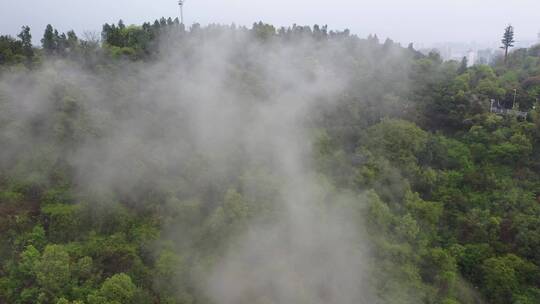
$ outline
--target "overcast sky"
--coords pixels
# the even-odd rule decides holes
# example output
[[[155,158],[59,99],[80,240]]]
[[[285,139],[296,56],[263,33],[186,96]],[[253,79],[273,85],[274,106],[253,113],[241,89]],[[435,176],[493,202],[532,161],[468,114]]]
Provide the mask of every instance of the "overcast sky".
[[[360,36],[376,33],[382,39],[388,37],[403,43],[413,42],[427,44],[438,42],[482,42],[499,41],[504,27],[509,23],[515,26],[517,40],[531,40],[536,38],[540,28],[540,0],[355,0],[187,0],[185,7],[186,24],[197,22],[202,24],[219,23],[249,25],[259,20],[277,25],[290,25],[294,23],[305,25],[328,24],[331,29],[349,29]],[[138,24],[164,16],[176,17],[179,13],[177,0],[0,0],[0,34],[16,34],[22,25],[31,25],[34,36],[38,41],[46,24],[50,23],[61,31],[73,29],[79,33],[88,30],[99,31],[103,23],[123,19],[126,24]]]

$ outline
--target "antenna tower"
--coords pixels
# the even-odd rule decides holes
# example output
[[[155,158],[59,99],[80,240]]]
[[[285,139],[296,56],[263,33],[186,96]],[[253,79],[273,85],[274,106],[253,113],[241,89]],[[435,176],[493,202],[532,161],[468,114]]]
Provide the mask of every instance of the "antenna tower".
[[[180,8],[180,14],[181,20],[181,24],[184,24],[183,5],[184,6],[186,0],[179,0],[178,3],[178,4]]]

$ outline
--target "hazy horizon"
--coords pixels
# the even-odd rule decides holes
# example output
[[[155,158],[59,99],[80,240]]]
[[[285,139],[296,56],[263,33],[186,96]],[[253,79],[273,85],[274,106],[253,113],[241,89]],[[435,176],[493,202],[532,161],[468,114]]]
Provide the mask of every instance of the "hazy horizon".
[[[515,28],[517,41],[536,40],[540,27],[536,12],[540,10],[540,2],[532,0],[518,0],[504,6],[500,1],[478,0],[473,2],[465,0],[445,0],[441,1],[413,0],[405,4],[397,0],[384,0],[361,3],[344,0],[336,0],[330,3],[319,0],[306,1],[302,0],[292,2],[283,0],[265,1],[234,0],[230,1],[202,0],[187,0],[185,7],[185,24],[190,25],[197,22],[203,25],[211,23],[232,24],[251,26],[253,22],[262,21],[278,26],[326,24],[332,29],[342,30],[347,28],[361,37],[376,33],[380,39],[390,38],[403,44],[411,42],[427,46],[443,42],[459,42],[498,43],[506,24],[512,24]],[[127,24],[139,24],[162,17],[175,17],[179,15],[177,0],[118,0],[113,3],[105,0],[97,0],[92,2],[57,0],[44,1],[28,0],[0,0],[0,33],[14,35],[18,33],[22,25],[30,25],[35,41],[39,41],[46,24],[50,23],[61,31],[67,31],[72,29],[81,34],[85,31],[100,31],[103,23],[117,22],[120,18]]]

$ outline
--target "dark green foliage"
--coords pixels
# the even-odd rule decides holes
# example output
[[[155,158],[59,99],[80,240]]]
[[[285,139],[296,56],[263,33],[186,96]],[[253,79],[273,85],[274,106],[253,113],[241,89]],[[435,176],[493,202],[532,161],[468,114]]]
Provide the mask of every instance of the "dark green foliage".
[[[42,47],[46,55],[51,56],[51,55],[62,56],[72,55],[78,51],[79,44],[79,40],[74,31],[68,31],[67,36],[66,33],[60,33],[49,24],[46,28],[42,40],[41,38]]]
[[[468,67],[468,61],[467,57],[463,57],[459,67],[457,71],[458,74],[460,75],[466,72],[466,71]]]
[[[23,26],[21,31],[18,36],[21,40],[22,43],[23,53],[29,60],[34,56],[34,53],[32,43],[32,36],[30,32],[30,27],[28,26]]]
[[[24,58],[24,47],[22,41],[15,40],[15,39],[9,36],[0,36],[0,64],[4,64],[21,63]]]
[[[515,43],[514,36],[514,29],[512,25],[508,25],[505,29],[505,31],[502,40],[501,39],[502,44],[501,48],[505,50],[505,63],[507,62],[508,56],[508,52],[509,48],[514,46],[514,41]]]
[[[57,49],[58,47],[57,42],[57,38],[55,34],[55,30],[53,29],[52,25],[48,24],[46,28],[42,39],[41,40],[42,46],[45,51],[49,54],[50,54],[54,53]]]

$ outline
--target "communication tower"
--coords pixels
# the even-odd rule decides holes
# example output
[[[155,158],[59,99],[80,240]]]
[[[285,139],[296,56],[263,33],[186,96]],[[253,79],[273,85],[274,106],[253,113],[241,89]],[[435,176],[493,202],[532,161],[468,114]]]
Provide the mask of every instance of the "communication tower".
[[[178,4],[180,8],[180,14],[181,20],[181,24],[184,24],[183,7],[185,3],[186,0],[179,0],[178,3]]]

